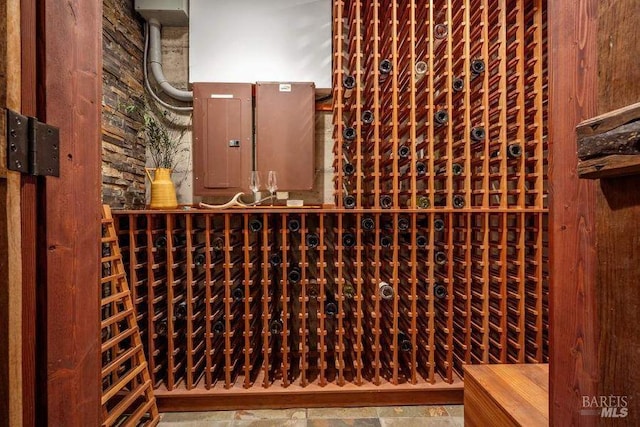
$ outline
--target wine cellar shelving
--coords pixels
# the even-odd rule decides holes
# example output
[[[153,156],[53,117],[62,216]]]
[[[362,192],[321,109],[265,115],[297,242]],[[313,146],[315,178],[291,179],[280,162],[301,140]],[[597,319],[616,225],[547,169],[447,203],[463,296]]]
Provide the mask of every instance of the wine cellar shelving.
[[[538,213],[380,212],[243,211],[222,213],[128,211],[117,214],[118,232],[154,387],[169,392],[176,390],[224,391],[231,388],[278,390],[292,386],[355,386],[459,384],[464,363],[516,363],[546,361],[546,225]]]
[[[185,407],[186,400],[236,396],[231,405],[251,406],[242,398],[287,395],[287,402],[307,405],[376,403],[378,398],[359,400],[358,390],[407,392],[391,402],[428,402],[462,389],[463,364],[504,363],[540,363],[548,361],[548,235],[546,191],[547,158],[546,119],[547,110],[546,5],[542,0],[333,1],[333,89],[335,208],[142,211],[113,212],[156,396],[166,409],[169,397],[180,396],[178,408],[222,407],[217,402]]]
[[[494,208],[545,209],[546,142],[545,115],[547,93],[545,16],[543,2],[514,0],[356,1],[334,1],[334,91],[335,186],[336,204],[339,208],[408,208],[485,209]]]

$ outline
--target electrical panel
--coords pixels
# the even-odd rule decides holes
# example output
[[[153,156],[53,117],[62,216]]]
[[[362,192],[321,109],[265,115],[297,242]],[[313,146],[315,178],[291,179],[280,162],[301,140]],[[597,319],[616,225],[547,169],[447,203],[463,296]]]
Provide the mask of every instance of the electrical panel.
[[[257,82],[256,87],[256,106],[255,110],[256,128],[256,169],[266,174],[270,170],[276,171],[279,191],[304,191],[313,189],[315,170],[314,164],[315,104],[315,85],[311,83],[283,83]]]
[[[249,176],[252,168],[253,143],[252,138],[252,85],[239,83],[194,83],[193,143],[194,196],[215,196],[232,195],[238,192],[248,191]]]
[[[256,83],[255,88],[255,108],[252,99],[253,85],[241,83],[194,83],[194,144],[194,196],[217,196],[232,195],[241,191],[248,192],[249,177],[254,165],[265,185],[268,171],[276,171],[277,183],[279,191],[313,190],[314,181],[315,87],[313,83]],[[255,137],[255,159],[254,154],[253,137]],[[251,134],[255,122],[255,135]]]

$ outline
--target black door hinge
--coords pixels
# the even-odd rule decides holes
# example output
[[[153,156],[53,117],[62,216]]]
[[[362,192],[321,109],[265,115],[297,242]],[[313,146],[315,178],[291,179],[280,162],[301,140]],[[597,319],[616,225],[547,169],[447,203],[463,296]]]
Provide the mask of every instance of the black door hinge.
[[[7,169],[37,176],[59,176],[59,129],[55,127],[40,122],[35,118],[22,115],[7,109]]]

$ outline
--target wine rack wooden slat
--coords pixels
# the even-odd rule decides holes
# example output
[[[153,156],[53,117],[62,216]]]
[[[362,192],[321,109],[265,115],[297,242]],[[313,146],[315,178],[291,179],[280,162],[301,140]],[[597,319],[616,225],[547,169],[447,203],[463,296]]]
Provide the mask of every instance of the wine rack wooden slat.
[[[133,426],[141,425],[154,426],[159,423],[159,415],[143,348],[140,329],[137,322],[135,300],[130,291],[123,263],[123,253],[128,253],[130,258],[136,247],[133,233],[118,234],[114,226],[114,221],[109,207],[104,205],[102,216],[102,270],[101,291],[102,371],[102,426],[120,425]],[[119,243],[120,239],[125,245],[121,251]],[[135,268],[136,263],[130,263],[130,268]]]

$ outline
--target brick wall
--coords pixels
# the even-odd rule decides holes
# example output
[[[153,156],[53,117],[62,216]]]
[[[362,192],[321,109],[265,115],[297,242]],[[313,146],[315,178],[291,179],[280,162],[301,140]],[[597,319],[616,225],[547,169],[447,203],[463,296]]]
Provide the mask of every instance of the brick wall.
[[[103,0],[103,89],[102,138],[102,201],[114,208],[136,208],[143,207],[145,203],[145,179],[144,175],[145,155],[144,141],[137,136],[140,124],[133,115],[126,115],[125,108],[129,105],[141,106],[144,93],[142,60],[144,44],[143,22],[133,9],[133,0]]]

